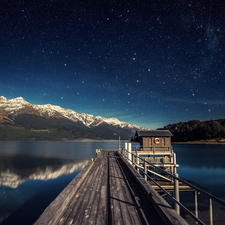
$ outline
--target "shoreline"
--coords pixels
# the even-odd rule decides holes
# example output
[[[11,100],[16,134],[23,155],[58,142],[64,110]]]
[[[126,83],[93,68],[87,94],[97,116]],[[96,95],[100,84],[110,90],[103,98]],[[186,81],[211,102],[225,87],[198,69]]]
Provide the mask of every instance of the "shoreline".
[[[217,142],[203,141],[190,141],[188,142],[174,142],[170,143],[173,145],[180,144],[187,144],[192,145],[196,144],[197,145],[225,145],[225,142]]]
[[[76,139],[64,139],[58,140],[60,139],[56,140],[5,140],[7,141],[3,140],[0,140],[0,143],[5,142],[5,143],[8,142],[30,142],[34,143],[39,142],[118,142],[118,139],[93,139],[83,138],[80,138]],[[129,142],[129,140],[127,139],[122,139],[120,140],[123,144],[123,142]]]

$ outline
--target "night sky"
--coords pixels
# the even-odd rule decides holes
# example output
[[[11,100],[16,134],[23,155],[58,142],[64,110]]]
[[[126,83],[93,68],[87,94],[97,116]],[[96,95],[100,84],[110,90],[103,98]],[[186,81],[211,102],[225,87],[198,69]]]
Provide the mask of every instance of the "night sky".
[[[225,1],[213,0],[209,1],[203,0],[190,1],[182,0],[173,1],[147,0],[132,1],[114,0],[97,1],[89,0],[80,1],[64,0],[0,0],[0,96],[4,96],[9,99],[17,97],[22,97],[27,101],[33,104],[51,104],[74,110],[79,113],[87,113],[95,116],[114,117],[126,122],[153,129],[165,126],[172,123],[197,119],[204,120],[225,118],[225,5]]]

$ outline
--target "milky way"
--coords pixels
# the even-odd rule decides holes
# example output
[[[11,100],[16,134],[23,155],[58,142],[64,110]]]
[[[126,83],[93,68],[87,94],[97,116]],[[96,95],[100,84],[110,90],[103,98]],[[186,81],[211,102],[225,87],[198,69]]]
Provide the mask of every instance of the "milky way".
[[[125,1],[121,0],[97,1],[66,1],[48,0],[12,1],[1,0],[0,7],[0,94],[9,99],[21,96],[31,104],[45,104],[49,103],[74,110],[79,113],[84,112],[95,116],[114,117],[124,121],[154,129],[172,123],[197,119],[206,120],[224,118],[225,103],[224,99],[225,93],[224,85],[225,81],[225,48],[224,44],[225,30],[224,1],[172,1]]]

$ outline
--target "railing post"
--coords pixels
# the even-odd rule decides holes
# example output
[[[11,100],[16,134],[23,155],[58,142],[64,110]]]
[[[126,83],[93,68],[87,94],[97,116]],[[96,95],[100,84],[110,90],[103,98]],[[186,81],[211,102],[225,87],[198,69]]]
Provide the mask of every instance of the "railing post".
[[[174,178],[174,194],[175,198],[179,203],[179,183],[178,179]],[[174,207],[174,208],[179,215],[180,215],[180,207],[177,203],[173,203],[175,204]],[[177,177],[178,177],[178,174],[177,173],[173,174]]]
[[[147,182],[147,164],[144,160],[144,178]]]
[[[121,149],[120,144],[120,132],[119,135],[119,151]]]
[[[131,152],[132,148],[131,150],[131,143],[128,143],[128,160],[131,165],[132,165],[132,161],[130,160],[132,160],[131,156],[132,158]]]
[[[127,150],[127,142],[125,142],[124,145],[124,149]]]
[[[174,169],[174,173],[175,175],[177,171],[176,166],[176,153],[173,153],[173,157]]]
[[[195,203],[195,215],[198,219],[198,202],[197,198],[198,192],[196,191],[194,191]],[[195,223],[198,224],[198,222]]]
[[[135,154],[133,153],[132,155],[132,159],[133,167],[135,167]]]
[[[136,163],[138,166],[140,161],[138,153],[136,151]],[[139,173],[139,168],[137,166],[137,170]]]
[[[209,198],[209,211],[210,221],[210,225],[213,225],[213,217],[212,204],[212,200],[213,199]]]

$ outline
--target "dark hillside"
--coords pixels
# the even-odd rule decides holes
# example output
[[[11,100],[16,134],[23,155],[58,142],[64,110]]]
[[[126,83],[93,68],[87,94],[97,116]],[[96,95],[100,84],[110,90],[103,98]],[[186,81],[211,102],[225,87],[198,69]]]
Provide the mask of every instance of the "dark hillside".
[[[134,135],[135,131],[128,128],[124,129],[120,127],[111,126],[105,123],[102,124],[96,127],[89,128],[85,126],[80,122],[74,122],[64,117],[58,117],[48,118],[35,114],[19,114],[11,118],[0,114],[0,141],[43,141],[66,140],[70,140],[82,138],[95,139],[118,139],[119,132],[121,135],[121,139],[128,139]],[[117,135],[113,135],[116,133]]]
[[[171,132],[174,136],[172,137],[172,141],[177,142],[195,141],[215,139],[220,142],[221,140],[225,138],[225,119],[220,119],[218,120],[214,120],[204,121],[194,120],[186,122],[181,122],[174,124],[170,124],[164,127],[163,129],[168,130],[172,131]]]

